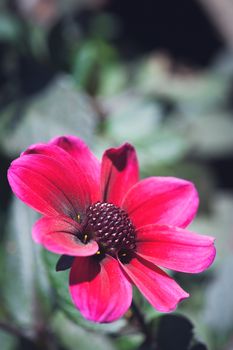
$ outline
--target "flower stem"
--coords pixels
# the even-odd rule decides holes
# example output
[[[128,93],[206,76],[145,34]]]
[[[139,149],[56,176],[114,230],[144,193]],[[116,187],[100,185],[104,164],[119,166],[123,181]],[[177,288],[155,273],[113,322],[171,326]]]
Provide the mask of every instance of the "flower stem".
[[[0,329],[17,337],[23,337],[25,336],[23,332],[18,328],[17,327],[4,322],[5,321],[0,321]]]
[[[134,316],[137,320],[143,334],[145,335],[146,341],[149,341],[151,339],[151,335],[150,331],[146,322],[143,314],[135,302],[136,301],[132,301],[131,308],[132,311]]]

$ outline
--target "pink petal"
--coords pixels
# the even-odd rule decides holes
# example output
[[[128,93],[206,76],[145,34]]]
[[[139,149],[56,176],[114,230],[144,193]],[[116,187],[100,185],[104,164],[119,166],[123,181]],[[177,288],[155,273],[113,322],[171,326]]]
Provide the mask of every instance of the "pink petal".
[[[96,322],[111,322],[121,317],[129,308],[132,300],[132,287],[129,281],[125,277],[121,270],[117,260],[109,256],[105,258],[100,262],[97,256],[86,258],[76,258],[72,266],[70,276],[70,292],[74,303],[86,319]]]
[[[52,145],[40,144],[42,145],[36,145],[30,148],[19,158],[12,162],[8,172],[8,179],[13,191],[20,199],[33,208],[46,215],[51,215],[64,214],[75,218],[78,213],[83,212],[87,206],[99,199],[99,193],[98,184],[85,173],[85,169],[81,168],[78,164],[69,154],[59,147]]]
[[[127,143],[117,148],[113,148],[109,149],[104,153],[102,161],[101,178],[101,188],[103,201],[112,203],[116,205],[120,205],[123,198],[129,189],[138,181],[139,175],[138,165],[136,153],[134,147]]]
[[[189,296],[174,280],[163,271],[151,263],[139,257],[135,256],[128,264],[121,264],[122,268],[128,276],[133,283],[137,286],[140,291],[145,297],[158,311],[165,312],[173,311],[176,307],[179,302],[185,298]]]
[[[122,204],[123,209],[127,211],[136,228],[150,224],[166,224],[181,227],[186,227],[191,222],[195,215],[198,207],[198,195],[194,185],[190,182],[180,179],[169,177],[152,177],[141,181],[132,187],[132,188],[127,194]]]
[[[74,256],[87,256],[95,254],[99,249],[98,245],[95,241],[91,241],[86,244],[84,244],[75,236],[80,229],[80,225],[76,222],[70,218],[66,217],[59,216],[57,217],[44,217],[38,220],[35,224],[33,228],[33,237],[36,242],[43,245],[48,250],[58,254],[64,254]]]
[[[59,146],[60,147],[71,155],[78,163],[80,168],[84,170],[86,175],[93,179],[91,180],[99,184],[100,180],[100,162],[94,155],[83,141],[75,136],[67,135],[68,136],[57,137],[52,140],[50,144]]]
[[[157,265],[170,269],[183,272],[196,273],[200,272],[208,268],[213,262],[216,252],[214,245],[214,238],[208,236],[200,235],[176,227],[166,226],[148,225],[137,230],[137,254]]]

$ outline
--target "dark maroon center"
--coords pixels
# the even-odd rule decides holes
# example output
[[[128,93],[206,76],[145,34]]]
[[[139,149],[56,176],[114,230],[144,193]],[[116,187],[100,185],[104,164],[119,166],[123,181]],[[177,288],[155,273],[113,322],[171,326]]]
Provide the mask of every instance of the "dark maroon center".
[[[122,209],[112,204],[103,202],[97,202],[89,207],[86,212],[86,222],[83,227],[83,240],[89,239],[93,239],[97,241],[99,245],[101,253],[106,253],[114,256],[119,253],[121,255],[127,254],[136,248],[135,239],[135,229],[129,218],[127,213]]]

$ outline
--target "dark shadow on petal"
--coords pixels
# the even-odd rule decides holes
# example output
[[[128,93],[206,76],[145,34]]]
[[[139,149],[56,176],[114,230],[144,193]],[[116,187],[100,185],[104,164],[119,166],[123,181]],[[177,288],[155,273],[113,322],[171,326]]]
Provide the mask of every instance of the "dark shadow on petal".
[[[70,278],[70,286],[75,285],[80,283],[89,282],[93,280],[100,272],[101,268],[100,264],[96,255],[88,257],[75,257],[74,261],[72,265],[72,278]]]
[[[109,152],[107,152],[107,154],[109,158],[112,162],[114,166],[118,171],[122,171],[126,168],[128,160],[128,151],[130,151],[132,150],[132,146],[128,144],[125,144],[124,147],[122,147],[116,150]]]

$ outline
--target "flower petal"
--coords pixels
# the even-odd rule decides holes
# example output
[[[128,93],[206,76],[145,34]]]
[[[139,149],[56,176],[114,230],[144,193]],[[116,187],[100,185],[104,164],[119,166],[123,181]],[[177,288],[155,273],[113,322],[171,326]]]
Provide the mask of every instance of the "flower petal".
[[[112,203],[116,205],[120,205],[124,196],[131,187],[138,181],[139,175],[138,165],[136,153],[134,147],[127,143],[117,148],[113,148],[109,149],[104,153],[102,161],[101,176],[101,188],[103,201]]]
[[[50,215],[64,214],[69,216],[74,217],[79,213],[83,212],[87,206],[99,199],[99,192],[98,183],[88,177],[83,168],[79,166],[77,162],[65,151],[59,147],[54,145],[39,144],[31,147],[23,153],[21,157],[13,161],[8,171],[8,179],[14,193],[23,201],[43,214]]]
[[[132,221],[137,228],[150,224],[166,224],[181,227],[186,227],[193,219],[198,207],[198,194],[193,184],[185,180],[169,177],[152,177],[141,181],[132,187],[132,188],[127,194],[122,204],[123,209],[127,211]]]
[[[83,141],[77,137],[70,135],[66,135],[68,136],[57,137],[51,140],[50,144],[58,146],[70,154],[78,163],[88,177],[92,178],[92,181],[97,182],[99,185],[100,179],[100,162],[94,155]]]
[[[37,243],[41,244],[48,250],[58,254],[64,254],[72,256],[89,256],[95,254],[99,248],[97,243],[92,240],[86,244],[84,244],[75,236],[80,229],[80,225],[76,222],[70,218],[61,216],[59,217],[44,217],[38,220],[34,225],[32,234],[34,239]]]
[[[213,262],[216,252],[214,245],[214,239],[213,237],[201,235],[178,228],[169,226],[148,225],[137,230],[137,254],[157,265],[170,269],[183,272],[198,273],[208,268]]]
[[[109,256],[100,261],[98,260],[98,256],[92,256],[94,257],[82,258],[76,258],[72,266],[70,276],[70,292],[74,303],[86,319],[96,322],[111,322],[121,317],[129,308],[132,300],[132,287],[130,283],[124,275],[121,270],[117,260]]]
[[[165,312],[173,311],[176,307],[179,302],[185,298],[189,296],[172,278],[163,271],[151,263],[135,255],[128,264],[121,264],[122,268],[133,283],[137,286],[140,291],[145,297],[158,311]]]

